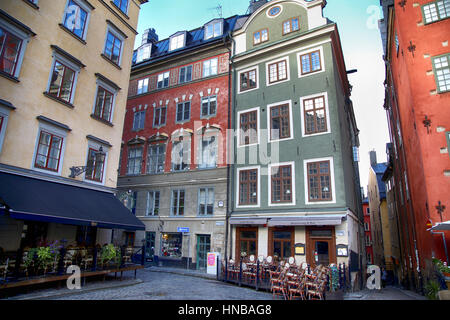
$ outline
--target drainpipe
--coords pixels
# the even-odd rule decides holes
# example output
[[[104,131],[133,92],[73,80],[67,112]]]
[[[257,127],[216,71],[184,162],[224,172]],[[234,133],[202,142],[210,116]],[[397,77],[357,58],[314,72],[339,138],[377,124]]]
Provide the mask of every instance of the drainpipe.
[[[235,49],[235,42],[231,34],[231,31],[229,31],[226,37],[223,38],[224,44],[229,52],[229,60],[230,62],[228,74],[228,125],[227,129],[230,129],[232,124],[231,118],[232,116],[232,94],[233,88],[232,75],[233,61]],[[231,251],[231,241],[229,223],[229,219],[231,214],[230,205],[230,200],[232,206],[234,199],[232,198],[233,192],[230,193],[230,181],[232,172],[232,168],[230,163],[230,159],[229,150],[227,150],[227,155],[226,159],[227,163],[227,199],[226,203],[225,240],[225,260],[228,261],[228,247],[230,244],[230,253]],[[232,43],[233,53],[231,50],[226,44],[227,37]],[[229,145],[229,131],[227,130],[226,135],[227,145]],[[234,139],[234,135],[230,137]],[[233,151],[233,155],[234,155],[234,148]]]

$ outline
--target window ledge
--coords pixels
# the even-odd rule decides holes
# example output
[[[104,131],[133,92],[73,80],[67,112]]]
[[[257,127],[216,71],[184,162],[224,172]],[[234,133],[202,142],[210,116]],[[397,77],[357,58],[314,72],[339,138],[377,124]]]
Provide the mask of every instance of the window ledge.
[[[87,44],[86,41],[75,34],[62,24],[60,23],[58,24],[61,29],[68,33],[83,44],[85,45]]]
[[[106,120],[99,117],[94,114],[89,115],[92,116],[90,117],[105,124],[111,127],[113,127],[114,126],[112,122],[111,124],[111,122]]]
[[[111,64],[120,70],[122,70],[122,69],[118,64],[113,61],[108,57],[102,53],[101,54],[102,58],[103,58]]]
[[[0,76],[4,77],[5,78],[14,82],[19,83],[20,81],[19,79],[5,72],[0,70]]]
[[[29,0],[22,0],[33,8],[37,10],[39,10],[39,7],[34,3]]]
[[[130,19],[128,15],[123,11],[112,1],[110,1],[111,4],[115,9],[119,11],[119,13],[127,19],[129,20]]]
[[[72,109],[74,108],[74,105],[68,102],[56,97],[52,95],[47,92],[43,92],[44,96],[45,96],[68,107]]]

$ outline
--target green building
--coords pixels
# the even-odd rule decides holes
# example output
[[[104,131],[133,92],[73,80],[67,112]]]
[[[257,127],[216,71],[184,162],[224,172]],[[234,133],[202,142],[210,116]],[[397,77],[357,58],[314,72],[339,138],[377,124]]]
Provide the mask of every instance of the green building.
[[[233,95],[232,129],[236,132],[234,142],[234,164],[231,168],[229,257],[239,260],[241,255],[270,256],[281,258],[295,257],[297,264],[305,262],[313,266],[318,264],[345,263],[350,267],[350,271],[358,271],[365,255],[361,240],[364,234],[357,158],[358,134],[352,103],[350,99],[351,87],[348,81],[337,25],[323,16],[324,0],[305,1],[301,0],[288,0],[258,1],[252,0],[250,7],[250,15],[240,21],[240,27],[233,32],[234,44],[232,55]]]

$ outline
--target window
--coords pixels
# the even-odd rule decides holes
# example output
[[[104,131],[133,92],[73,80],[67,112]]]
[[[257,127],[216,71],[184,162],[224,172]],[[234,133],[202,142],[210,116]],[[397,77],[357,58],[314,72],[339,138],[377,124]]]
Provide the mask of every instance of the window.
[[[399,39],[397,31],[395,31],[395,37],[394,41],[395,41],[396,52],[398,55],[399,50],[400,42],[399,44]]]
[[[287,60],[283,60],[278,62],[274,63],[268,65],[269,80],[269,84],[270,84],[284,80],[288,79],[287,66]]]
[[[148,152],[147,169],[147,173],[150,174],[154,174],[163,173],[164,171],[165,160],[166,150],[166,146],[163,144],[158,144],[156,145],[149,145]]]
[[[158,107],[154,108],[154,112],[153,127],[160,127],[165,125],[166,123],[166,115],[167,107],[165,106],[163,107]]]
[[[188,102],[177,103],[176,118],[176,123],[180,123],[186,121],[188,121],[190,118],[190,110],[191,104],[192,103]]]
[[[275,229],[271,229],[269,236],[271,239],[273,252],[269,254],[276,256],[280,259],[287,259],[294,255],[294,233],[292,228],[279,228]]]
[[[86,168],[85,179],[98,182],[103,182],[104,162],[98,161],[97,161],[96,157],[96,153],[100,150],[92,148],[89,148]]]
[[[371,246],[372,244],[371,240],[369,235],[366,235],[365,240],[365,246]],[[369,229],[365,229],[365,231],[370,231]],[[368,223],[365,223],[365,227],[366,225]]]
[[[192,81],[192,66],[187,66],[185,67],[181,67],[180,69],[179,82],[180,84]]]
[[[222,20],[218,21],[215,21],[210,23],[205,26],[205,39],[208,39],[217,37],[221,35],[222,35],[222,24],[223,26]]]
[[[158,216],[159,214],[160,200],[160,192],[158,191],[149,191],[147,194],[147,206],[146,215],[149,216]]]
[[[40,133],[38,145],[35,162],[35,167],[47,170],[58,172],[59,168],[61,154],[63,143],[63,137],[58,136],[42,130]]]
[[[151,55],[151,51],[152,45],[150,44],[145,44],[143,45],[137,49],[136,63],[142,62],[142,61],[150,59]]]
[[[86,31],[88,16],[88,11],[82,8],[78,3],[73,0],[69,0],[66,8],[64,13],[63,24],[64,27],[78,37],[85,40],[85,35]]]
[[[209,77],[207,76],[217,75],[218,69],[218,58],[214,58],[203,62],[203,77]]]
[[[450,132],[446,132],[447,145],[448,151],[449,157],[450,155]]]
[[[217,96],[209,96],[211,97],[202,98],[202,101],[201,118],[216,116],[217,100]]]
[[[106,57],[117,65],[120,65],[120,61],[121,55],[123,38],[122,40],[114,31],[113,33],[111,29],[109,29],[107,33],[106,42],[104,50],[104,54]]]
[[[307,168],[308,190],[309,197],[308,198],[310,202],[327,201],[332,201],[331,176],[330,161],[322,161],[320,162],[312,162],[307,164]]]
[[[217,137],[213,135],[214,136],[207,136],[205,135],[200,138],[199,149],[200,147],[199,154],[199,168],[204,169],[208,169],[217,167]]]
[[[128,0],[114,0],[114,4],[123,12],[126,14],[128,10]]]
[[[181,260],[182,256],[182,233],[163,233],[161,237],[161,255],[165,257],[180,258]]]
[[[368,208],[370,207],[366,208],[366,211],[367,215],[370,215],[370,208]]]
[[[258,232],[258,228],[237,228],[236,234],[237,234],[236,246],[237,246],[236,252],[239,253],[238,259],[243,256],[249,257],[251,255],[257,255]]]
[[[0,70],[12,76],[16,75],[16,69],[18,62],[20,54],[22,44],[22,40],[14,35],[5,30],[4,28],[0,27]]]
[[[166,73],[159,74],[158,77],[157,88],[160,89],[165,88],[169,86],[169,80],[170,72],[164,72]]]
[[[239,171],[239,205],[258,205],[258,169],[250,169],[248,170],[243,170]]]
[[[435,78],[437,86],[438,92],[440,93],[450,91],[450,54],[449,54],[438,57],[435,57],[431,60],[433,60],[433,65],[435,74]]]
[[[74,85],[76,72],[64,64],[56,60],[53,67],[52,76],[50,86],[48,92],[49,94],[67,102],[71,101],[73,87]]]
[[[198,200],[198,215],[213,215],[214,207],[214,188],[201,188],[199,189]]]
[[[145,123],[145,111],[134,112],[133,127],[133,131],[136,131],[144,129]]]
[[[141,174],[143,149],[144,148],[140,147],[129,148],[128,155],[127,174],[130,175],[137,175]]]
[[[100,86],[99,86],[97,91],[97,95],[94,112],[94,115],[104,120],[109,122],[111,121],[111,117],[114,97],[113,93],[112,93]]]
[[[254,45],[255,45],[268,41],[268,29],[264,29],[259,31],[258,31],[254,33],[253,37],[253,41]]]
[[[364,224],[364,230],[366,231],[370,231],[369,225],[366,221]]]
[[[241,113],[239,116],[239,145],[247,145],[254,144],[258,143],[258,110]]]
[[[445,19],[449,17],[450,17],[450,1],[448,0],[442,0],[438,1],[434,1],[423,6],[422,5],[422,10],[425,21],[425,24],[428,24],[437,21]]]
[[[139,94],[146,93],[148,90],[148,85],[149,79],[147,78],[145,79],[138,80],[138,85],[137,94]]]
[[[271,204],[284,202],[291,203],[293,198],[292,193],[293,193],[292,186],[292,165],[285,166],[275,166],[271,167]]]
[[[282,105],[269,107],[270,113],[270,141],[277,140],[286,139],[291,137],[290,112],[290,104],[284,104]]]
[[[283,35],[299,30],[299,18],[297,17],[284,22],[283,25]]]
[[[170,38],[170,51],[171,51],[184,47],[185,43],[185,34],[183,33],[184,34],[177,35]]]
[[[173,142],[172,151],[172,170],[175,171],[182,171],[189,170],[190,160],[190,141],[180,140],[182,141],[177,141]]]
[[[180,216],[184,215],[185,197],[185,191],[183,190],[173,190],[172,193],[172,207],[171,214],[175,216]]]
[[[305,133],[307,135],[324,132],[328,132],[327,125],[327,121],[325,103],[325,96],[316,97],[311,99],[307,99],[303,100],[304,113],[304,117]]]
[[[248,71],[240,73],[240,92],[256,88],[257,86],[257,74],[256,69],[253,69]]]
[[[321,60],[320,50],[317,50],[300,56],[301,66],[301,74],[303,75],[312,73],[323,70],[322,69]]]

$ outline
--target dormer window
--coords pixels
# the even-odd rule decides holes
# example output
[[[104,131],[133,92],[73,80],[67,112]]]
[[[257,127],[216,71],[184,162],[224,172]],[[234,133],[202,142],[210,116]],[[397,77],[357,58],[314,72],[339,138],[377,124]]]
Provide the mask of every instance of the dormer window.
[[[215,20],[205,25],[205,40],[217,37],[222,35],[223,33],[223,20]]]
[[[142,62],[142,61],[150,59],[151,53],[151,44],[145,44],[138,48],[137,53],[136,63]]]
[[[170,40],[170,51],[172,51],[181,48],[185,46],[185,33],[180,33],[182,34],[177,34],[171,37]]]

